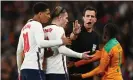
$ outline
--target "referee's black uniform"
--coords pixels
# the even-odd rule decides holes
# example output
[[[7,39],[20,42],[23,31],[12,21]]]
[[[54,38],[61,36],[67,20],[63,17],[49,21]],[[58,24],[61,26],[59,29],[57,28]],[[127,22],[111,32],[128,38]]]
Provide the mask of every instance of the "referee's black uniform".
[[[91,32],[87,32],[87,31],[83,25],[82,28],[82,29],[80,34],[79,34],[77,39],[72,42],[72,44],[71,49],[78,52],[92,51],[92,48],[96,48],[94,49],[97,50],[99,45],[99,37],[97,33],[93,31]],[[85,73],[91,71],[93,68],[94,70],[93,63],[89,63],[89,64],[84,65],[75,69],[69,69],[69,72],[70,74],[75,73]],[[69,58],[69,61],[75,61],[75,62],[81,59],[73,58]],[[81,80],[93,80],[93,77],[89,78],[83,79]]]

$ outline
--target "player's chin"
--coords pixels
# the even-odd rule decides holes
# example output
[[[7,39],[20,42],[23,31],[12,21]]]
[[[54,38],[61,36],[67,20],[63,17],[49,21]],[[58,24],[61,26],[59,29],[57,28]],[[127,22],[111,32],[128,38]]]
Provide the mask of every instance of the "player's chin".
[[[48,23],[49,19],[48,20],[44,20],[43,23]]]
[[[65,30],[67,27],[67,25],[64,25]]]

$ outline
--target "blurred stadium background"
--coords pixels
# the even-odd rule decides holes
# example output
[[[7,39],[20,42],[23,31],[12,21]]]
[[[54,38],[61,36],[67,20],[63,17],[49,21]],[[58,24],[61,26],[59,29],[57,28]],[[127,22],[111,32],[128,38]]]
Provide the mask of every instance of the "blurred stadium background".
[[[133,2],[131,1],[46,1],[46,2],[50,7],[51,11],[56,5],[60,5],[64,7],[68,10],[69,14],[69,19],[70,21],[74,21],[76,19],[82,21],[82,13],[84,8],[88,5],[92,5],[96,8],[98,12],[97,17],[98,20],[95,26],[96,31],[101,35],[102,34],[103,26],[108,22],[113,22],[117,24],[120,30],[120,33],[119,38],[124,50],[124,64],[122,67],[122,71],[124,80],[133,80],[133,35]],[[32,18],[32,6],[38,1],[1,1],[1,80],[16,80],[17,78],[16,56],[16,51],[18,40],[20,33],[21,28],[22,28],[28,19]]]

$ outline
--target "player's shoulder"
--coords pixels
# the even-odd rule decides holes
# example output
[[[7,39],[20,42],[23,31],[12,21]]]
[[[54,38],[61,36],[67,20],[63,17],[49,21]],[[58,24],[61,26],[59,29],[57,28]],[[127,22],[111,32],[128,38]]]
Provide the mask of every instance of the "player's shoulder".
[[[118,44],[120,43],[115,39],[117,38],[114,38],[110,40],[105,44],[104,49],[108,54],[113,48],[114,47]]]
[[[58,27],[63,31],[64,31],[64,28],[62,27]]]
[[[28,23],[35,26],[40,25],[42,26],[42,24],[40,22],[36,21],[32,21],[30,22]]]
[[[48,25],[43,27],[45,28],[43,29],[52,28],[56,28],[56,25]]]
[[[38,29],[41,29],[42,28],[42,24],[40,22],[36,21],[32,20],[34,21],[28,21],[24,27],[28,27],[29,25],[30,29],[36,29],[34,30]]]
[[[50,28],[56,30],[61,30],[63,28],[56,25],[48,25],[43,28],[46,29]]]

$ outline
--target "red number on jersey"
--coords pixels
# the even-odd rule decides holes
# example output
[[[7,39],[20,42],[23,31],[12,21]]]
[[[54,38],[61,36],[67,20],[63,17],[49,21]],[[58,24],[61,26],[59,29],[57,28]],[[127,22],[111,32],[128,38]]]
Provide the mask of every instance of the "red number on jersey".
[[[30,48],[29,43],[28,33],[27,31],[24,35],[23,33],[24,43],[24,53],[28,52]]]

